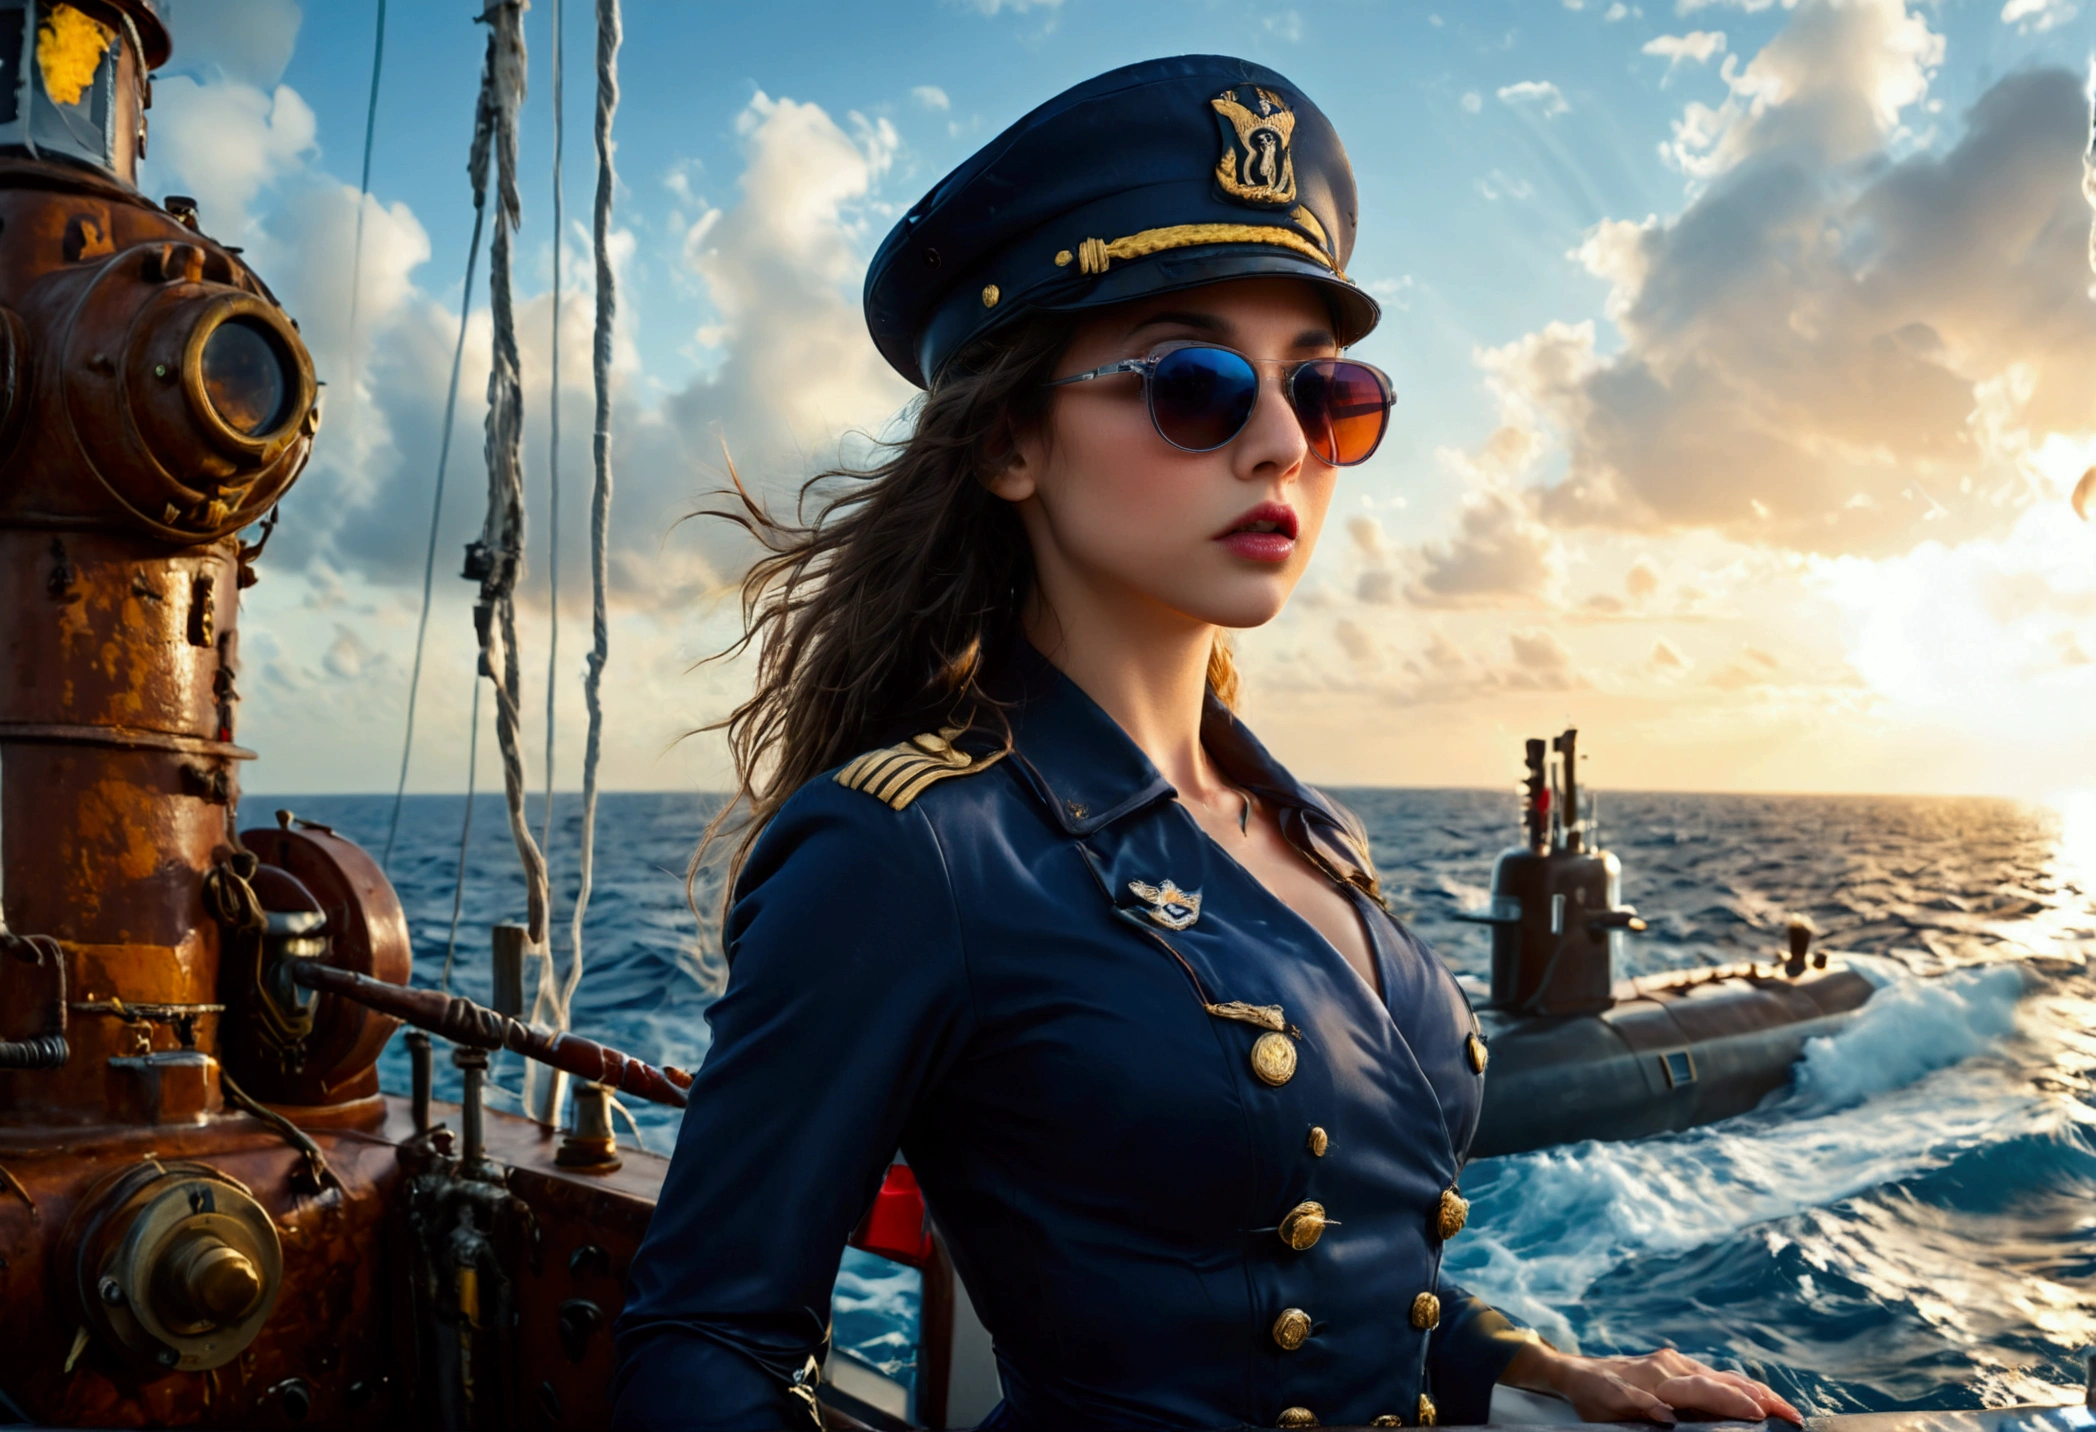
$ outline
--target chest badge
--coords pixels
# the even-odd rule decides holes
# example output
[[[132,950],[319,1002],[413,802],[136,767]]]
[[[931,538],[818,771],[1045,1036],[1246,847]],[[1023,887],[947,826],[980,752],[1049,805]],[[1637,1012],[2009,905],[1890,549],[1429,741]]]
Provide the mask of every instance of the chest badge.
[[[1283,207],[1295,203],[1297,191],[1291,148],[1296,118],[1282,98],[1266,88],[1240,86],[1226,91],[1209,102],[1221,120],[1222,153],[1215,171],[1215,180],[1224,193],[1242,202],[1263,206]]]
[[[1200,893],[1181,891],[1172,880],[1166,879],[1161,886],[1153,886],[1141,881],[1132,881],[1128,888],[1149,907],[1143,911],[1153,922],[1169,930],[1182,931],[1192,926],[1198,919],[1201,901]]]

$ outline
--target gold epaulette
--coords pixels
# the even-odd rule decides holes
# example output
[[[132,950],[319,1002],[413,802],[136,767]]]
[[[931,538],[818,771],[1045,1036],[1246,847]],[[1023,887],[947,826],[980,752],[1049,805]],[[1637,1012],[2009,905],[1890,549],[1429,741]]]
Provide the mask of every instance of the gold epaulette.
[[[1002,750],[976,757],[951,744],[962,732],[962,728],[954,727],[935,733],[920,734],[903,743],[863,754],[844,766],[833,778],[842,786],[874,796],[900,812],[931,785],[949,777],[979,773],[994,764],[1007,753]]]

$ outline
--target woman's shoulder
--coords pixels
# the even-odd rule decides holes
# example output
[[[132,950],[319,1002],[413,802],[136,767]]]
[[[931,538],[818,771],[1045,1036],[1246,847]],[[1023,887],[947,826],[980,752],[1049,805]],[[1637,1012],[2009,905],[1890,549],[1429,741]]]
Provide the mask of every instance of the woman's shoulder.
[[[939,846],[953,835],[952,824],[996,819],[995,810],[1009,793],[1008,782],[975,780],[1001,764],[1007,750],[948,731],[924,733],[904,741],[866,751],[807,780],[780,806],[753,850],[743,884],[762,879],[790,857],[799,865],[831,860],[859,872],[915,864],[931,869],[940,865]]]

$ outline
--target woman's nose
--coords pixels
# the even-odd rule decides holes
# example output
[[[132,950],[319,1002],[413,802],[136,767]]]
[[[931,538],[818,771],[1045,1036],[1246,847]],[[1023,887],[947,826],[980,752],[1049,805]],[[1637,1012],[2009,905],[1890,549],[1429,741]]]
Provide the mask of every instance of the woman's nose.
[[[1266,479],[1298,469],[1308,454],[1308,445],[1300,422],[1286,393],[1286,374],[1262,373],[1257,403],[1233,448],[1233,465],[1237,476],[1245,480]]]

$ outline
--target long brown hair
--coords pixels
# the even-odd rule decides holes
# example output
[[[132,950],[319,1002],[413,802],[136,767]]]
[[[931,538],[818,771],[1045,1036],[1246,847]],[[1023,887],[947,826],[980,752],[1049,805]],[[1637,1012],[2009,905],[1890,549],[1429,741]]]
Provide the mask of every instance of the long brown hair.
[[[727,504],[693,514],[734,522],[764,549],[740,582],[743,634],[713,660],[759,649],[754,690],[727,718],[702,729],[726,731],[737,788],[708,824],[690,867],[694,879],[715,842],[737,833],[722,889],[724,915],[751,847],[786,800],[810,778],[875,746],[948,725],[1004,727],[1001,706],[982,687],[983,676],[1021,635],[1020,616],[1034,581],[1032,551],[1016,509],[985,486],[1007,461],[1015,438],[1045,421],[1051,396],[1044,386],[1077,326],[1073,316],[1038,313],[988,337],[954,359],[919,401],[907,438],[884,445],[885,457],[870,467],[826,469],[801,488],[794,521],[776,517],[729,469],[733,487],[715,494]],[[1226,703],[1234,704],[1239,681],[1227,648],[1220,640],[1210,653],[1209,684]]]

